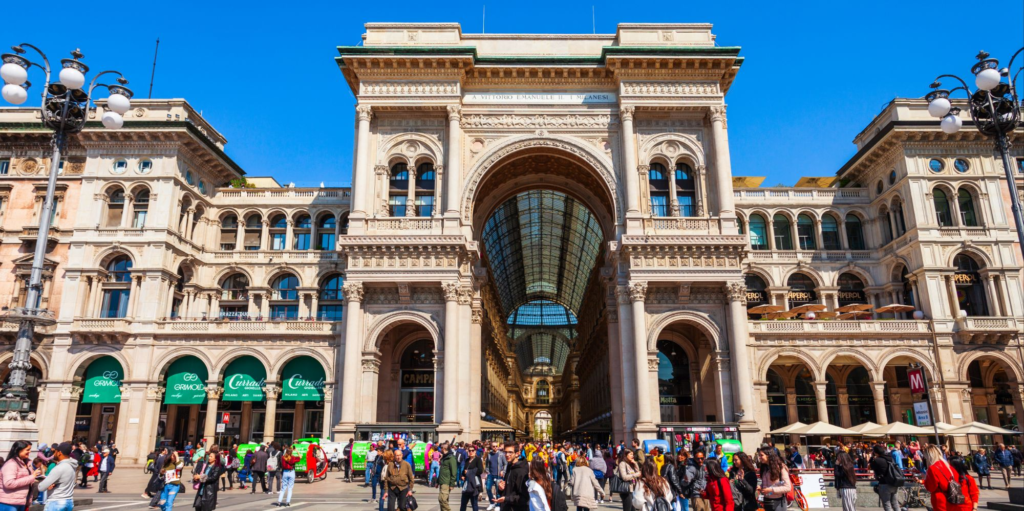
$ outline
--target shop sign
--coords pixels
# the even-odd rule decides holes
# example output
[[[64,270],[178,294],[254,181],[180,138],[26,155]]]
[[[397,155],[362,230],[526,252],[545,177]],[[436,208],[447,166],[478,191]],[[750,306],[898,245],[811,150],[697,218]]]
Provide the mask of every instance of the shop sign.
[[[206,380],[208,375],[205,365],[195,357],[183,357],[173,363],[168,370],[168,374],[164,399],[164,404],[186,405],[203,404],[207,401]]]
[[[225,371],[224,392],[221,398],[224,401],[262,401],[264,397],[264,390],[266,374],[262,363],[251,357],[242,357],[232,362]]]
[[[746,299],[748,304],[753,303],[763,303],[767,301],[766,293],[763,291],[746,290]]]
[[[325,371],[319,362],[310,357],[299,357],[289,362],[283,370],[282,395],[281,400],[286,401],[323,401],[324,395]]]
[[[74,424],[74,431],[89,431],[91,428],[91,417],[76,417]]]
[[[907,375],[910,389],[912,394],[922,394],[926,392],[926,387],[924,377],[923,369],[911,369],[907,371]]]
[[[928,426],[932,425],[927,402],[914,402],[914,409],[915,419],[918,426]]]
[[[401,387],[406,388],[433,387],[435,382],[433,370],[402,370],[402,376]]]
[[[113,356],[104,356],[91,363],[86,371],[82,400],[83,403],[121,403],[121,380],[123,376],[123,370],[119,362]]]
[[[954,283],[958,285],[972,285],[977,282],[979,276],[975,273],[961,273],[959,272],[954,274],[953,279]]]
[[[224,433],[226,430],[226,424],[222,423],[220,423],[216,425],[216,432],[219,433]]]
[[[863,291],[857,290],[839,290],[837,294],[838,301],[842,303],[858,304],[866,302]]]

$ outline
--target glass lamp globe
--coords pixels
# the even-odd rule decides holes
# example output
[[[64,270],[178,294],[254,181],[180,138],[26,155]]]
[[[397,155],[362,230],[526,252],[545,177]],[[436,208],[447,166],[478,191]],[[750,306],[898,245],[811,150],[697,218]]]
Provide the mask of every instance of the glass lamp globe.
[[[108,101],[107,105],[110,110],[122,115],[126,113],[130,108],[130,102],[129,98],[121,94],[112,94],[108,97]]]
[[[977,87],[982,90],[989,91],[998,86],[1001,80],[1001,77],[999,73],[996,69],[988,68],[977,73],[975,82]]]
[[[59,77],[60,83],[71,89],[79,89],[85,84],[85,77],[80,70],[71,67],[67,67],[60,70]]]
[[[110,111],[106,111],[102,116],[101,121],[104,127],[111,129],[120,129],[123,125],[124,121],[122,116],[116,112]]]
[[[956,133],[961,128],[962,124],[962,120],[958,116],[951,114],[944,116],[940,123],[940,126],[943,132],[950,134]]]
[[[928,106],[928,111],[931,116],[938,118],[943,118],[950,110],[951,104],[948,98],[938,97],[931,101]]]
[[[14,63],[4,63],[0,68],[0,77],[8,84],[22,85],[27,79],[27,70],[21,66]]]
[[[2,97],[11,104],[18,105],[23,104],[27,99],[27,92],[21,85],[11,84],[10,83],[3,86],[2,91]]]

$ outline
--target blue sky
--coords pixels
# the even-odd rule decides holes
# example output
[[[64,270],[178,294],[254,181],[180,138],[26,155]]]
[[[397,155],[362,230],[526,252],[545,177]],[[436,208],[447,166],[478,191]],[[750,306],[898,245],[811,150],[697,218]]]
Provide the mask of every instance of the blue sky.
[[[358,45],[365,21],[461,22],[463,32],[480,32],[482,6],[486,4],[488,33],[591,33],[591,5],[595,6],[597,32],[612,33],[619,22],[711,22],[719,45],[741,47],[746,60],[728,96],[730,140],[734,175],[768,176],[765,185],[792,184],[801,176],[832,175],[854,152],[853,137],[895,96],[920,97],[936,75],[948,72],[967,75],[979,48],[1005,60],[1024,44],[1024,1],[1014,0],[987,3],[995,22],[973,27],[964,18],[970,5],[952,1],[770,2],[722,2],[468,1],[424,2],[347,0],[336,2],[136,2],[130,8],[96,4],[90,7],[68,3],[67,8],[83,16],[82,30],[42,31],[38,22],[42,13],[34,2],[14,2],[7,6],[1,47],[24,41],[39,45],[54,61],[68,56],[66,52],[79,46],[93,70],[117,68],[126,74],[139,97],[147,94],[155,38],[161,39],[153,97],[184,97],[229,139],[226,151],[252,176],[272,175],[283,183],[340,185],[349,183],[353,145],[354,99],[333,61],[338,45]],[[48,2],[47,7],[59,12],[63,2]],[[30,74],[30,81],[42,83],[41,77]]]

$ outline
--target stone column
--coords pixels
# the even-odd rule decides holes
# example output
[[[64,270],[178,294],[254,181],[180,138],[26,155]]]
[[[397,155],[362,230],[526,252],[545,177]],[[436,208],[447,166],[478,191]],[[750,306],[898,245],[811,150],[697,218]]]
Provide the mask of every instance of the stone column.
[[[272,383],[267,383],[264,388],[264,392],[266,399],[266,411],[263,438],[263,442],[271,442],[275,434],[275,425],[276,409],[281,390],[282,388]],[[325,415],[325,422],[329,420]],[[325,408],[325,414],[329,411]]]
[[[667,169],[669,181],[670,197],[670,216],[675,217],[679,217],[681,214],[677,194],[677,186],[675,178],[675,168]]]
[[[416,194],[415,196],[417,170],[414,166],[410,166],[408,170],[408,185],[407,190],[406,213],[405,217],[416,217],[417,215],[415,206],[415,202]]]
[[[359,407],[359,412],[358,422],[363,423],[372,423],[376,422],[377,401],[375,397],[379,372],[380,362],[372,353],[364,353],[361,362],[361,384],[360,401],[368,405]]]
[[[705,165],[699,165],[694,169],[696,173],[695,180],[695,191],[696,199],[695,216],[700,217],[704,216],[705,206],[707,199],[707,170]]]
[[[207,413],[204,428],[204,438],[212,444],[216,434],[216,427],[218,416],[218,405],[219,399],[222,394],[224,389],[219,386],[219,382],[212,380],[207,384]]]
[[[244,251],[245,224],[243,219],[239,217],[238,222],[236,228],[236,236],[235,251]]]
[[[285,241],[284,250],[294,250],[294,234],[293,230],[294,226],[294,222],[292,218],[288,218],[286,221],[286,236]]]
[[[624,411],[626,407],[623,394],[623,365],[620,361],[621,349],[619,315],[617,304],[614,295],[614,286],[609,286],[613,289],[609,296],[606,309],[607,319],[610,400],[612,408],[611,412],[613,440],[625,439]]]
[[[634,143],[634,132],[633,121],[635,110],[635,106],[621,106],[620,111],[620,118],[622,130],[623,170],[626,179],[626,193],[627,215],[640,215],[639,202],[639,176],[637,172],[637,166],[636,151]]]
[[[269,229],[270,221],[265,218],[261,222],[261,229],[259,250],[264,251],[268,250]]]
[[[839,402],[840,420],[839,426],[846,428],[852,427],[852,419],[849,407],[849,397],[847,388],[844,386],[837,386],[837,394]]]
[[[192,241],[193,229],[193,224],[192,219],[195,213],[195,208],[188,208],[186,215],[184,219],[184,230],[185,238]]]
[[[370,176],[368,175],[369,165],[370,121],[372,113],[370,105],[356,105],[356,110],[358,122],[355,167],[353,171],[352,196],[353,215],[361,217],[367,216],[366,203],[367,199],[365,188]]]
[[[944,275],[943,277],[945,281],[947,289],[947,295],[950,305],[951,316],[955,320],[959,318],[960,310],[954,283],[953,275]]]
[[[97,317],[97,312],[95,306],[97,302],[97,298],[100,293],[101,282],[98,276],[93,276],[89,278],[90,284],[88,303],[84,304],[83,316],[88,317]],[[173,285],[172,287],[172,293],[173,291]]]
[[[712,127],[711,134],[714,149],[716,176],[716,188],[719,211],[719,216],[735,216],[734,199],[732,193],[731,180],[732,176],[730,155],[728,144],[726,120],[726,109],[725,105],[711,107],[709,113]]]
[[[449,105],[447,109],[449,126],[448,133],[448,144],[446,168],[447,172],[446,195],[446,211],[445,216],[458,217],[461,200],[461,164],[460,159],[461,143],[461,105]]]
[[[1002,308],[993,275],[987,274],[985,277],[985,289],[990,305],[989,313],[993,316],[1003,316]]]
[[[655,429],[652,419],[651,408],[652,404],[650,388],[647,381],[648,366],[647,359],[648,351],[647,344],[645,302],[647,287],[647,282],[630,282],[629,293],[632,306],[633,330],[632,335],[636,376],[637,414],[636,431],[640,432],[653,433]]]
[[[814,386],[818,417],[819,421],[828,423],[827,399],[826,394],[827,382],[815,382]]]
[[[482,332],[483,310],[479,302],[473,305],[471,315],[470,335],[468,341],[469,356],[470,402],[469,433],[470,438],[475,439],[480,438],[480,424],[482,405],[481,395],[483,370],[482,363]]]
[[[319,292],[310,292],[311,300],[311,307],[309,316],[316,318],[318,317],[318,307]]]
[[[343,290],[346,302],[345,306],[346,322],[344,357],[341,427],[347,432],[354,432],[357,406],[360,400],[359,383],[361,364],[361,357],[363,338],[362,318],[363,314],[361,303],[364,296],[364,289],[361,282],[348,282],[343,285]]]
[[[738,406],[735,420],[756,429],[754,398],[752,393],[753,385],[751,377],[752,368],[750,364],[747,344],[749,336],[748,331],[748,322],[746,310],[746,286],[744,280],[731,281],[726,287],[729,303],[729,327],[728,334],[730,357],[732,364],[732,375],[735,386],[734,392],[735,402]],[[726,422],[734,421],[734,417],[725,417]]]
[[[374,170],[375,180],[378,184],[379,189],[380,207],[373,207],[371,204],[371,216],[381,216],[385,217],[390,216],[390,184],[389,180],[390,176],[390,168],[386,165],[375,165]],[[377,198],[377,194],[375,194],[375,199]]]
[[[170,318],[173,313],[173,309],[175,289],[175,284],[174,280],[168,279],[167,282],[167,288],[166,295],[167,299],[165,309],[165,317]]]
[[[459,284],[453,281],[444,283],[443,288],[445,303],[443,362],[448,362],[444,372],[444,394],[442,424],[446,432],[457,432],[459,428],[457,399],[458,391],[457,385],[458,341],[458,308]]]
[[[618,285],[616,289],[619,323],[618,337],[619,341],[619,362],[622,368],[622,397],[625,416],[624,423],[625,427],[623,434],[628,436],[634,433],[637,419],[637,378],[633,334],[631,300],[628,286]]]
[[[138,296],[140,288],[140,282],[143,277],[132,275],[131,280],[129,298],[129,304],[126,317],[133,318],[135,315],[136,304],[138,303]]]
[[[130,212],[133,208],[133,194],[129,193],[124,193],[124,202],[122,211],[122,215],[119,226],[122,228],[130,226],[129,222],[130,218]]]
[[[434,202],[432,210],[432,217],[441,217],[444,211],[443,202],[443,196],[442,191],[446,185],[444,178],[444,164],[434,164],[435,178],[433,198]]]

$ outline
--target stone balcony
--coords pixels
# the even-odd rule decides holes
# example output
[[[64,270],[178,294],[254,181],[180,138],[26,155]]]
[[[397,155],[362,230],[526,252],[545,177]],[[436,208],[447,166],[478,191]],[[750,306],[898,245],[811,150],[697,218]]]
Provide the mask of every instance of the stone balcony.
[[[386,217],[384,218],[368,218],[366,221],[366,232],[369,234],[379,234],[391,232],[400,232],[404,234],[442,234],[443,222],[442,218],[424,217]]]
[[[1016,335],[1024,334],[1024,324],[1018,318],[1012,317],[965,317],[956,321],[955,329],[958,340],[965,344],[1001,344],[1006,343]]]
[[[748,257],[751,262],[760,262],[764,263],[777,262],[791,263],[800,261],[809,262],[839,262],[871,260],[875,258],[870,250],[753,250],[748,253]]]
[[[867,188],[783,188],[740,188],[734,189],[734,197],[737,205],[751,205],[796,204],[809,206],[814,205],[855,204],[866,204],[870,202],[870,198]]]
[[[247,333],[274,334],[299,337],[314,335],[340,335],[343,327],[343,322],[313,321],[199,321],[180,320],[176,321],[156,321],[156,333],[165,334],[188,335],[243,335]]]
[[[690,234],[713,235],[720,234],[721,230],[718,221],[712,221],[706,218],[672,217],[655,217],[644,219],[644,232],[660,235],[681,235]]]
[[[916,334],[931,332],[930,322],[925,320],[896,320],[826,321],[788,320],[786,321],[749,321],[748,331],[752,334],[793,334],[812,335],[816,333],[827,334],[878,334],[887,335],[896,333],[901,334],[911,333]]]
[[[269,261],[272,257],[275,262],[307,262],[330,261],[338,261],[340,256],[337,251],[305,250],[261,250],[257,251],[218,251],[208,252],[207,256],[211,258],[213,262],[250,262]]]
[[[75,318],[70,325],[70,331],[78,337],[87,342],[114,342],[122,340],[130,334],[132,330],[132,320],[125,318]]]

